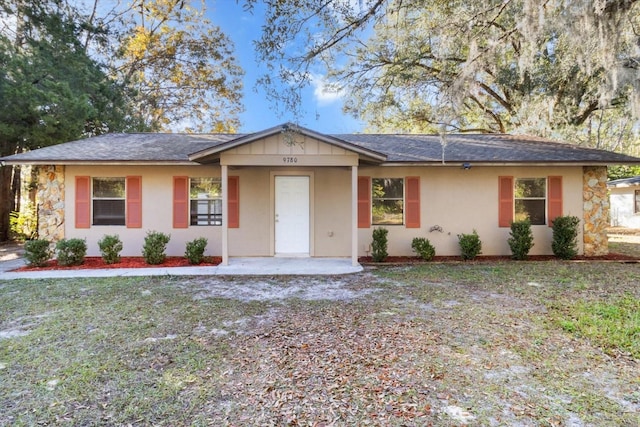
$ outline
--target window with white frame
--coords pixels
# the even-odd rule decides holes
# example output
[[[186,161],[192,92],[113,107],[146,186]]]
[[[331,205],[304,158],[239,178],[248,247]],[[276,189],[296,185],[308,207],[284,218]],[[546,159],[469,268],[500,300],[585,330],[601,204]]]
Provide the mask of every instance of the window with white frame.
[[[92,221],[93,225],[125,225],[126,221],[125,202],[126,193],[125,188],[125,177],[107,177],[99,178],[97,177],[92,179]]]
[[[404,222],[404,178],[372,178],[372,225],[402,225]]]
[[[190,225],[214,225],[218,226],[222,225],[222,207],[221,178],[190,178]]]
[[[529,219],[532,225],[545,225],[546,221],[547,189],[547,182],[546,178],[515,178],[514,202],[515,212],[515,221],[519,221]]]
[[[633,212],[637,214],[640,213],[640,190],[635,190],[634,195],[634,205],[635,207]]]

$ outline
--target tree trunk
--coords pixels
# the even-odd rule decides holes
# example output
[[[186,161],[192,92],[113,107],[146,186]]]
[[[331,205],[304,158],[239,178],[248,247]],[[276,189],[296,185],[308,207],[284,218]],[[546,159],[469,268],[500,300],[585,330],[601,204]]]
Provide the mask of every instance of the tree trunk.
[[[14,209],[14,196],[11,191],[13,176],[13,167],[9,166],[1,166],[0,169],[0,241],[5,241],[9,239],[9,232],[10,228],[9,219],[9,215]]]
[[[22,188],[22,179],[21,166],[14,166],[13,169],[12,183],[11,190],[13,198],[13,205],[12,210],[18,212],[21,210]]]

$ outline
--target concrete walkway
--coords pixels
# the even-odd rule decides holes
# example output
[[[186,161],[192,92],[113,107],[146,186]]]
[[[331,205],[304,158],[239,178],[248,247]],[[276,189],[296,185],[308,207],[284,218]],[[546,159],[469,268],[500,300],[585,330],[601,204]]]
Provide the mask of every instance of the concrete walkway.
[[[190,267],[155,267],[126,269],[128,268],[64,270],[53,270],[18,272],[10,271],[25,265],[24,261],[19,255],[0,258],[0,280],[27,279],[114,277],[152,276],[204,276],[208,275],[251,276],[276,275],[338,275],[356,273],[364,270],[360,265],[353,267],[349,258],[283,258],[277,257],[231,258],[228,266]]]

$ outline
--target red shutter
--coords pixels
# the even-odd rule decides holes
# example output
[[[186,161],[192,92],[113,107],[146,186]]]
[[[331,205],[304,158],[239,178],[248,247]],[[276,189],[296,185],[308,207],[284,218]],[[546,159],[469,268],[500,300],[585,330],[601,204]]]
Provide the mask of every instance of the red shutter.
[[[189,178],[184,176],[173,176],[173,228],[188,228],[189,224]]]
[[[76,176],[75,181],[75,228],[90,228],[91,222],[91,178],[87,176]]]
[[[228,219],[227,223],[229,228],[239,228],[239,176],[229,176],[228,179],[227,200],[228,204]]]
[[[406,183],[406,199],[405,212],[406,228],[420,228],[420,177],[406,177],[405,181]]]
[[[142,184],[141,186],[142,176],[128,176],[126,179],[126,228],[142,228]]]
[[[358,228],[369,228],[371,224],[371,178],[366,176],[358,176],[357,203],[358,210],[357,214],[358,218]]]
[[[499,176],[499,227],[510,227],[513,220],[513,203],[514,181],[512,176]]]
[[[554,219],[563,214],[563,207],[562,184],[562,176],[548,176],[548,224],[551,228]]]

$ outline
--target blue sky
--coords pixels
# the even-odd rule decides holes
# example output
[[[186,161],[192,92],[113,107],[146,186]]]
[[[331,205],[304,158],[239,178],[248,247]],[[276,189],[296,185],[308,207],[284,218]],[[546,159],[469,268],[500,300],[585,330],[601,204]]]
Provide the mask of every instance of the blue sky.
[[[257,63],[253,45],[253,40],[259,39],[263,23],[263,17],[257,4],[253,14],[243,10],[241,0],[239,5],[236,0],[219,0],[215,1],[207,1],[207,14],[210,21],[221,27],[224,33],[232,39],[235,45],[236,57],[245,71],[244,86],[244,99],[245,111],[240,117],[242,124],[239,133],[247,133],[262,130],[287,121],[296,121],[295,117],[290,113],[279,111],[266,99],[266,94],[262,88],[256,86],[256,80],[265,73],[266,68]],[[302,95],[304,115],[296,122],[300,125],[324,133],[353,133],[362,131],[363,123],[342,112],[342,101],[339,96],[323,92],[320,84],[316,81],[313,85],[303,91]]]

